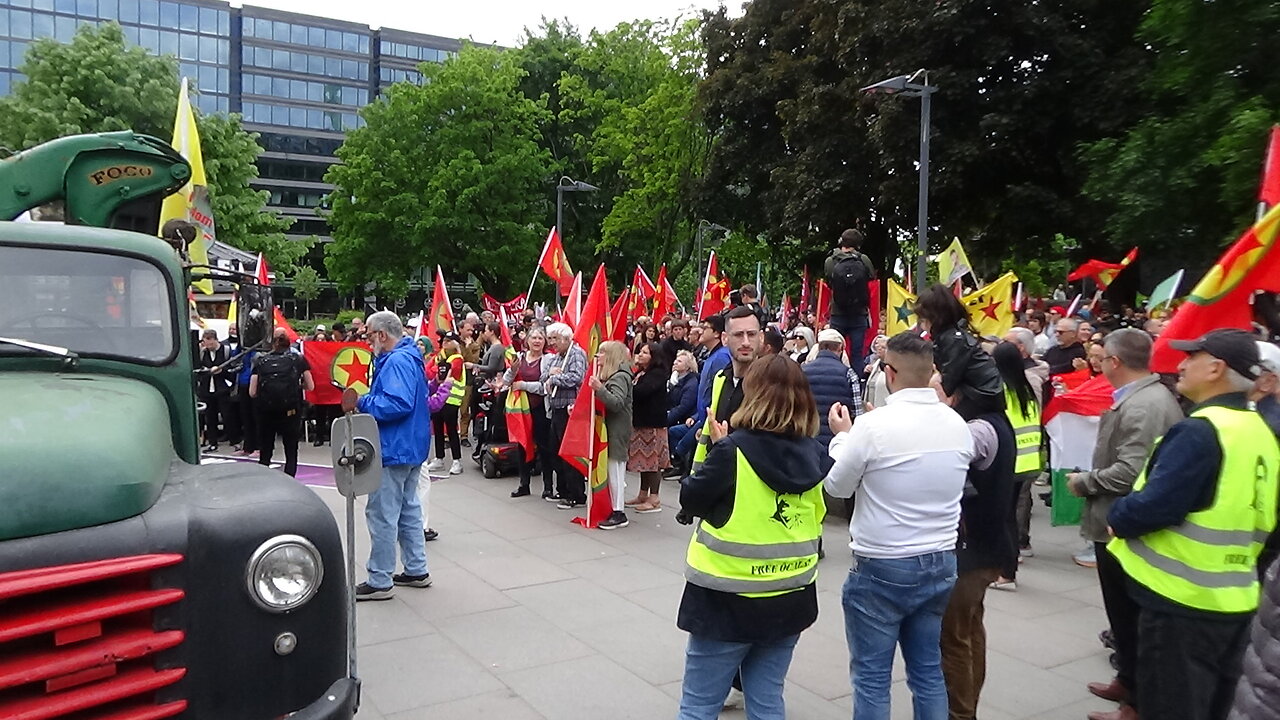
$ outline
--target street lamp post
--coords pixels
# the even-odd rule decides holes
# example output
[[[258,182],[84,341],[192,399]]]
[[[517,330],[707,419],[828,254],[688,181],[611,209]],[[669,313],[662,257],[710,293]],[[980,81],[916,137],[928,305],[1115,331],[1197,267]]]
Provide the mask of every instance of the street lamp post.
[[[908,75],[901,75],[861,88],[863,92],[921,97],[919,170],[917,287],[923,287],[927,264],[927,234],[931,97],[939,88],[928,84],[927,72],[922,69]]]
[[[730,232],[728,228],[713,222],[703,219],[698,222],[696,234],[696,251],[697,255],[696,262],[696,267],[701,270],[703,259],[702,251],[703,249],[703,235],[705,230],[715,230],[726,234]]]
[[[560,234],[562,243],[564,238],[564,233],[562,221],[563,199],[563,193],[568,192],[594,192],[599,190],[599,188],[588,183],[574,180],[567,176],[562,176],[559,180],[556,188],[557,194],[556,221],[557,232]]]

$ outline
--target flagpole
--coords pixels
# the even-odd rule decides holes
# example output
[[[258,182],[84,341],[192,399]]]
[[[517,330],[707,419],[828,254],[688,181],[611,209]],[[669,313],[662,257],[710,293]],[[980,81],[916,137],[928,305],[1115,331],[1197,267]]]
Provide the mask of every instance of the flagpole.
[[[590,412],[591,444],[587,457],[586,496],[586,513],[584,527],[590,529],[593,495],[592,479],[594,475],[595,441],[594,433],[596,429],[595,422],[595,410],[594,391],[591,391],[588,400],[591,404]]]
[[[704,279],[699,294],[698,302],[696,307],[697,315],[696,320],[702,321],[702,311],[710,275],[712,260],[715,256],[715,251],[711,250],[706,269],[704,273]]]
[[[535,266],[529,287],[526,293],[526,298],[531,298],[531,294],[535,284],[542,263],[549,248],[551,238],[551,234],[549,233]],[[558,233],[558,227],[553,227],[553,232]]]

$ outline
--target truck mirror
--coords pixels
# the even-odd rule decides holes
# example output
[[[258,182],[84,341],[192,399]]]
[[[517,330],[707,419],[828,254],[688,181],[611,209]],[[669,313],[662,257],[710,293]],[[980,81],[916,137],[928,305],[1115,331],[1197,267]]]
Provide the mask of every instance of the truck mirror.
[[[335,482],[338,491],[345,497],[355,497],[370,494],[380,486],[382,466],[380,451],[380,440],[376,422],[371,415],[351,413],[334,420],[331,427],[331,448]]]

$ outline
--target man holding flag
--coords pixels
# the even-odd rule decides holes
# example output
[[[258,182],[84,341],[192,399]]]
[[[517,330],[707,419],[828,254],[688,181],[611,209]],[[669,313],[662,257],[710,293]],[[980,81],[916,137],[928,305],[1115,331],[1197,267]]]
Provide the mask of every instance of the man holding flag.
[[[548,326],[546,332],[548,343],[556,352],[557,357],[547,370],[543,380],[545,402],[550,422],[549,446],[551,451],[544,472],[554,472],[556,479],[556,493],[545,499],[558,502],[561,509],[573,509],[586,504],[584,476],[559,455],[569,418],[569,408],[575,403],[586,373],[586,354],[573,340],[573,330],[566,324],[557,322]]]

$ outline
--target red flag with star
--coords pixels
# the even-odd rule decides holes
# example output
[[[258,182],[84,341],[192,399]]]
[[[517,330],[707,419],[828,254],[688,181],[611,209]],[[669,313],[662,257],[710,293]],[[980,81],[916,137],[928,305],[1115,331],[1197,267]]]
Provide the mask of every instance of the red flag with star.
[[[628,322],[627,317],[628,308],[630,303],[630,290],[627,289],[617,298],[609,312],[609,326],[608,339],[625,342]]]
[[[329,405],[341,403],[342,389],[334,386],[333,381],[344,387],[351,387],[361,394],[368,393],[371,380],[372,352],[367,344],[355,342],[306,341],[302,345],[303,355],[311,368],[315,389],[304,393],[306,401],[315,405]]]
[[[441,267],[437,265],[437,271],[433,293],[432,303],[428,323],[429,330],[434,334],[443,331],[456,331],[454,317]]]
[[[785,294],[781,304],[780,315],[780,327],[784,330],[788,329],[790,317],[792,310],[790,296]]]
[[[538,262],[539,267],[556,283],[561,295],[567,295],[575,277],[567,259],[557,228],[552,227],[548,235]]]
[[[1092,259],[1084,263],[1069,274],[1067,280],[1073,282],[1088,277],[1093,278],[1101,288],[1106,288],[1115,278],[1118,274],[1136,260],[1138,253],[1138,248],[1134,246],[1119,263],[1108,263],[1100,260]]]
[[[1015,318],[1012,307],[1014,286],[1017,281],[1016,275],[1010,272],[961,299],[969,315],[970,324],[976,335],[1002,337],[1013,325]]]
[[[588,383],[595,370],[595,355],[600,343],[607,338],[609,305],[606,275],[603,263],[598,270],[582,310],[582,314],[573,341],[586,354],[587,368],[582,385],[567,422],[559,454],[588,479],[590,491],[589,511],[585,517],[576,517],[572,521],[593,529],[612,512],[607,470],[608,456],[604,409]]]
[[[712,251],[709,258],[707,270],[702,287],[699,294],[698,319],[702,320],[725,310],[729,305],[729,297],[731,290],[730,281],[720,273],[716,253]]]
[[[649,304],[655,293],[655,287],[652,281],[638,264],[629,291],[627,318],[631,322],[647,314]]]
[[[823,329],[830,319],[831,293],[830,289],[824,279],[818,279],[816,286],[816,294],[815,323],[816,329]]]
[[[1194,339],[1213,329],[1222,328],[1251,329],[1254,318],[1251,300],[1255,292],[1280,293],[1280,252],[1275,251],[1280,215],[1280,204],[1270,210],[1233,245],[1226,252],[1198,283],[1155,342],[1151,366],[1153,371],[1165,373],[1175,372],[1185,354],[1168,346],[1170,340]]]
[[[653,299],[653,308],[652,319],[656,322],[674,310],[677,302],[674,291],[667,278],[667,269],[664,263],[660,269],[654,284],[655,288]]]
[[[806,264],[803,269],[801,284],[799,303],[798,309],[802,317],[811,307],[810,285],[808,268]]]

